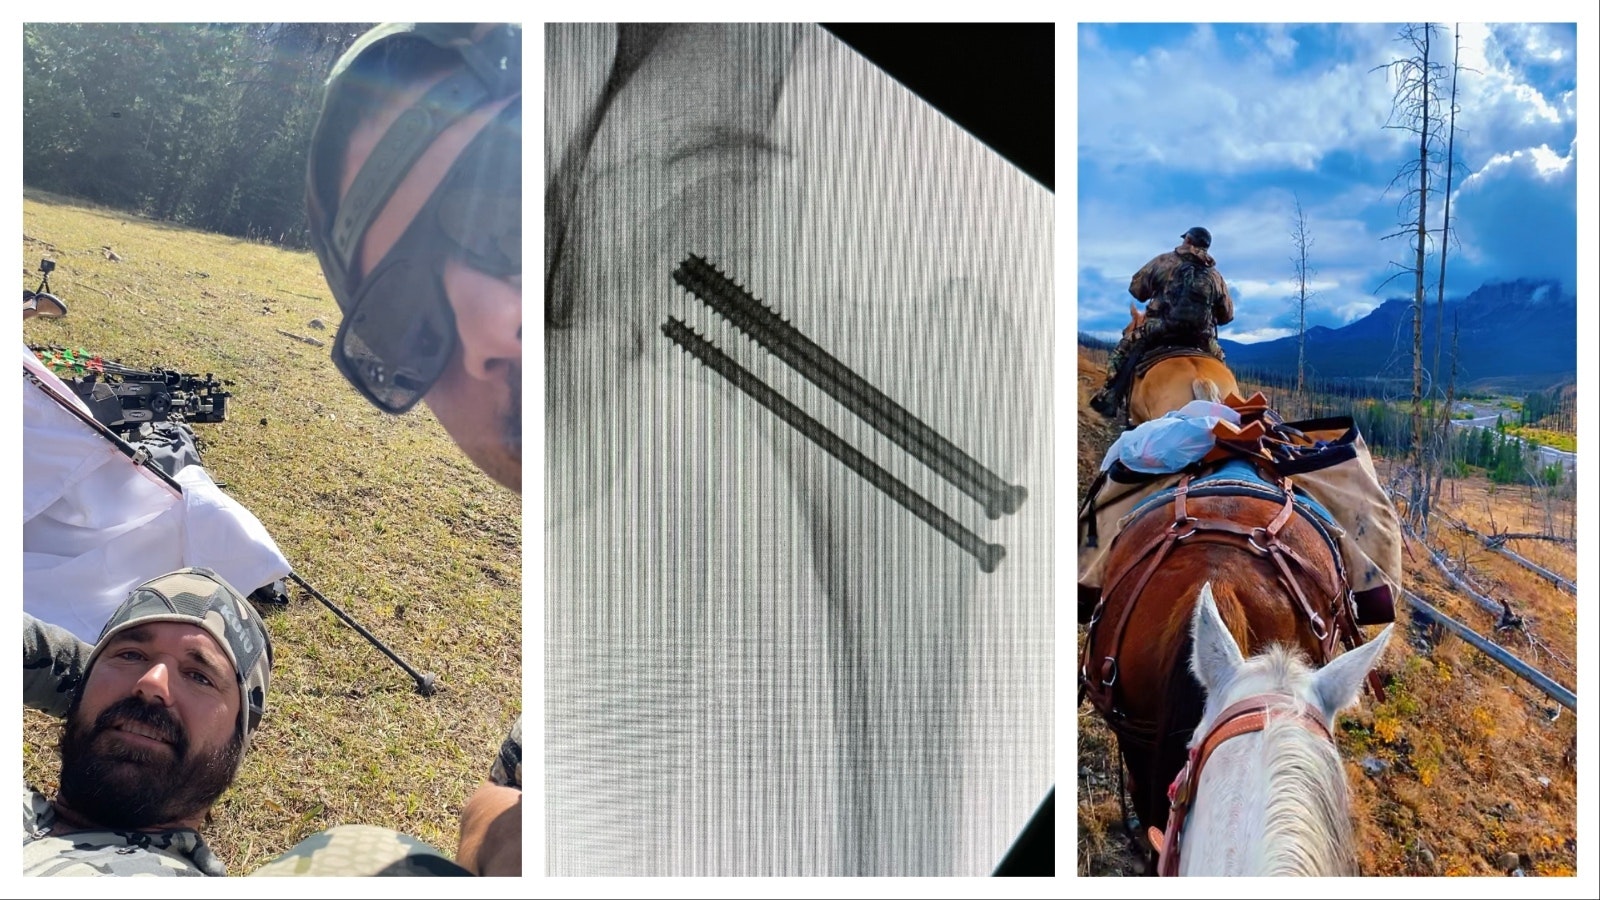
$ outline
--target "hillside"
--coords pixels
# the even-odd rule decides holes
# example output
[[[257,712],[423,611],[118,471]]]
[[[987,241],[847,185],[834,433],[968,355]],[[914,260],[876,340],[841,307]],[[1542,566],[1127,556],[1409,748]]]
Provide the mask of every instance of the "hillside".
[[[1563,293],[1557,282],[1534,280],[1488,283],[1462,298],[1445,301],[1443,365],[1448,366],[1450,348],[1459,324],[1460,386],[1464,389],[1497,388],[1516,391],[1544,388],[1576,377],[1576,297]],[[1306,331],[1306,354],[1309,372],[1323,378],[1398,378],[1410,383],[1413,303],[1409,298],[1388,299],[1368,315],[1338,329],[1315,325]],[[1294,372],[1298,358],[1298,336],[1250,344],[1221,340],[1231,366],[1241,370]],[[1424,360],[1432,360],[1439,333],[1437,306],[1430,297],[1424,319]]]

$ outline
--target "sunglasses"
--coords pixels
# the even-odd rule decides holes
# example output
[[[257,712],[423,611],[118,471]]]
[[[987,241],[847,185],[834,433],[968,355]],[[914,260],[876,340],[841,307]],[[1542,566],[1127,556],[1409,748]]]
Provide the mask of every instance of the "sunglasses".
[[[386,412],[398,415],[411,409],[438,381],[456,348],[458,337],[454,314],[442,280],[446,264],[453,260],[498,279],[521,275],[521,98],[508,105],[477,135],[394,246],[348,294],[353,299],[336,336],[332,355],[336,368],[367,400]]]

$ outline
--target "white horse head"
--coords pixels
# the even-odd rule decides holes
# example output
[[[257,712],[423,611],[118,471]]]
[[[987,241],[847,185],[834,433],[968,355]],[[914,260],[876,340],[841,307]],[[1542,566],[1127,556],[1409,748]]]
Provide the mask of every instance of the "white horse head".
[[[1263,727],[1217,743],[1201,770],[1180,842],[1180,875],[1357,875],[1350,823],[1348,789],[1343,764],[1331,736],[1337,712],[1356,703],[1364,679],[1387,645],[1392,625],[1371,641],[1332,660],[1320,669],[1312,669],[1298,651],[1276,646],[1247,660],[1221,617],[1209,583],[1202,587],[1192,621],[1192,670],[1207,693],[1206,706],[1191,746],[1199,746],[1226,709],[1254,697],[1266,701]]]

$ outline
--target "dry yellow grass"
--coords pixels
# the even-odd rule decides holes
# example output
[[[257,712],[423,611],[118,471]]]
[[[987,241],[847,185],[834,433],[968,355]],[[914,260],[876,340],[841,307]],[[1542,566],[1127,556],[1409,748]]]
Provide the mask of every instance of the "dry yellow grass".
[[[1382,665],[1395,675],[1384,704],[1366,696],[1346,719],[1338,737],[1352,789],[1352,807],[1362,872],[1371,875],[1499,875],[1503,857],[1514,855],[1526,875],[1573,875],[1576,867],[1576,717],[1564,709],[1552,720],[1557,704],[1460,639],[1448,638],[1426,651],[1413,642],[1408,604],[1397,608],[1399,628]],[[1508,599],[1526,624],[1526,632],[1494,633],[1496,617],[1451,589],[1418,546],[1406,555],[1407,587],[1568,688],[1576,687],[1576,599],[1463,533],[1436,524],[1432,541],[1469,569],[1475,584],[1493,597]],[[1143,867],[1121,834],[1113,735],[1087,703],[1078,712],[1078,874],[1083,875],[1137,875]],[[1571,502],[1548,504],[1530,489],[1495,486],[1481,476],[1445,482],[1440,511],[1480,532],[1537,532],[1567,528],[1573,514]],[[1080,494],[1116,432],[1086,405],[1104,375],[1104,353],[1085,352],[1079,358]],[[1513,550],[1571,580],[1576,574],[1575,549],[1569,545],[1529,540],[1512,542]]]
[[[280,330],[330,341],[340,317],[312,255],[161,224],[30,193],[24,198],[23,286],[34,288],[41,255],[58,261],[51,286],[70,306],[67,318],[27,322],[26,341],[87,349],[128,365],[213,374],[232,383],[227,422],[195,425],[208,472],[263,522],[298,573],[418,669],[438,674],[440,693],[421,698],[408,676],[317,601],[293,587],[288,608],[264,611],[277,653],[268,717],[235,785],[220,802],[204,835],[234,874],[248,872],[316,830],[347,822],[398,828],[453,854],[461,804],[487,775],[494,754],[521,707],[521,504],[518,496],[497,486],[468,462],[424,408],[402,417],[385,416],[369,406],[335,372],[327,350],[286,338]],[[53,791],[58,765],[55,721],[29,712],[24,720],[24,775],[42,790]]]

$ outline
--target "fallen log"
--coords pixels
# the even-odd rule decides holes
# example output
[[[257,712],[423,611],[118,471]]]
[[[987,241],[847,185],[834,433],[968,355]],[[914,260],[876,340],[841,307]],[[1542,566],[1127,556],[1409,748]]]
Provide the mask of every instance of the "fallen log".
[[[1514,656],[1498,645],[1459,622],[1449,617],[1407,588],[1402,594],[1414,607],[1413,620],[1425,619],[1438,624],[1460,636],[1470,644],[1537,688],[1546,695],[1575,713],[1577,711],[1575,694]]]
[[[1503,546],[1497,546],[1490,543],[1491,539],[1485,538],[1484,543],[1488,546],[1550,582],[1562,591],[1575,595],[1576,589],[1575,583],[1533,562]]]
[[[1442,552],[1423,544],[1436,566],[1450,584],[1472,599],[1487,611],[1498,616],[1509,611],[1509,605],[1503,602],[1496,601],[1480,593],[1468,584],[1465,579],[1450,568],[1447,559]]]
[[[1571,594],[1576,595],[1575,583],[1537,564],[1506,547],[1505,542],[1515,539],[1537,539],[1563,543],[1567,543],[1568,539],[1549,535],[1534,533],[1509,533],[1485,534],[1474,529],[1464,523],[1446,518],[1450,525],[1456,529],[1477,538],[1486,548],[1493,550],[1509,558],[1553,584],[1559,589]]]
[[[1479,534],[1486,542],[1491,541],[1498,545],[1510,540],[1541,540],[1575,547],[1576,539],[1554,535],[1532,532],[1499,533],[1491,535],[1482,535],[1474,530],[1473,534]],[[1465,526],[1461,526],[1464,530],[1473,531]]]

